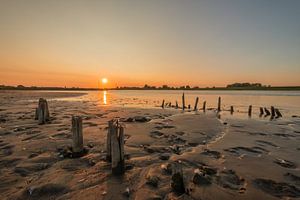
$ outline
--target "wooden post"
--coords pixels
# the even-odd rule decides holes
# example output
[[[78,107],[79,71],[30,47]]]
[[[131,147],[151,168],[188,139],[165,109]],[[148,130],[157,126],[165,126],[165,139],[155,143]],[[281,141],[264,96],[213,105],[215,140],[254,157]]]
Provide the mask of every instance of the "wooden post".
[[[172,167],[172,171],[171,186],[174,191],[178,193],[182,193],[181,194],[185,192],[184,184],[183,180],[183,176],[182,165],[181,167],[180,163],[173,163]]]
[[[231,106],[230,109],[230,113],[233,114],[234,110],[233,106]]]
[[[164,99],[161,106],[164,110],[165,103],[165,100]]]
[[[48,106],[48,104],[46,100],[42,98],[39,99],[38,107],[35,111],[35,119],[38,120],[39,125],[40,124],[45,124],[46,122],[50,120],[50,116]]]
[[[252,105],[249,105],[248,112],[248,116],[251,116],[252,114]]]
[[[204,101],[203,104],[203,110],[205,113],[206,109],[206,101]]]
[[[175,108],[178,109],[179,105],[178,107],[178,102],[176,100],[176,104]]]
[[[111,140],[112,132],[111,134],[113,124],[113,120],[109,120],[111,121],[108,121],[108,125],[107,140],[107,151],[106,160],[109,162],[111,162]]]
[[[272,105],[271,107],[271,116],[274,117],[275,115],[275,109]]]
[[[261,117],[264,113],[263,107],[260,107],[260,115]]]
[[[182,110],[185,110],[185,96],[183,92],[182,99]]]
[[[197,111],[197,109],[199,98],[197,96],[196,99],[194,107],[194,111]]]
[[[270,112],[265,106],[264,110],[266,114],[266,116],[270,115]]]
[[[275,112],[277,116],[277,118],[282,117],[282,115],[280,111],[279,112],[279,108],[278,110],[276,107]]]
[[[72,116],[72,125],[73,141],[72,150],[74,153],[78,153],[83,152],[83,143],[82,126],[82,118],[79,116]]]
[[[221,110],[221,97],[219,97],[218,100],[218,106],[217,111],[220,112]]]
[[[35,110],[35,120],[38,120],[39,110],[37,107]]]
[[[121,126],[120,125],[118,120],[114,120],[111,129],[111,161],[112,173],[116,175],[118,175],[123,174],[125,170],[124,153],[124,128]]]

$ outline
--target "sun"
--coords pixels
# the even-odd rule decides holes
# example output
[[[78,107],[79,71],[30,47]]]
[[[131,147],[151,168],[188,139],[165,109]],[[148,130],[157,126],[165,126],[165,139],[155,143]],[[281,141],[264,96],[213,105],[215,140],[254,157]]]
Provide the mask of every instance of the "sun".
[[[102,83],[105,84],[109,81],[108,80],[107,78],[102,78]]]

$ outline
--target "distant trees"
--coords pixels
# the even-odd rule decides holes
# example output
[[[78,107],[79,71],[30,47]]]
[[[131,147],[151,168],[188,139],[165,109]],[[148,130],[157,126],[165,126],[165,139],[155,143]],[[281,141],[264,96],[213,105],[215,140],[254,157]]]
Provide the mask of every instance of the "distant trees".
[[[260,83],[233,83],[235,84],[231,84],[227,85],[227,88],[256,88],[267,87],[265,86],[264,86]]]

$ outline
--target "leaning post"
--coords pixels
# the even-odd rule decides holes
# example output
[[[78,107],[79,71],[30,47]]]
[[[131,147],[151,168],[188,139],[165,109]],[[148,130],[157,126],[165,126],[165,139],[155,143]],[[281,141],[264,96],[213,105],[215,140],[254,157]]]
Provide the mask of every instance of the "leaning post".
[[[194,111],[197,111],[198,107],[197,109],[199,98],[197,96],[196,99],[194,107]]]

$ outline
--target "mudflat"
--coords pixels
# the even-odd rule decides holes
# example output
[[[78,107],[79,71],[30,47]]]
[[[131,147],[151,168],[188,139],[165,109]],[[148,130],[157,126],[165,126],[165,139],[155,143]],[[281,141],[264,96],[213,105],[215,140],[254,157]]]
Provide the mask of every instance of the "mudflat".
[[[91,101],[69,101],[65,98],[78,96],[86,94],[76,92],[0,91],[0,185],[1,199],[137,199],[247,199],[300,199],[300,118],[281,118],[272,120],[260,119],[222,118],[222,111],[218,117],[214,109],[206,112],[198,111],[183,112],[175,109],[149,109],[108,106],[101,106]],[[110,163],[106,161],[106,142],[108,121],[117,117],[125,127],[125,158],[126,170],[123,176],[112,176]],[[61,149],[72,145],[71,120],[73,115],[83,116],[83,129],[84,145],[89,153],[79,158],[72,158],[64,157],[61,153]],[[35,110],[40,97],[46,98],[48,102],[51,121],[41,126],[34,120]],[[184,191],[178,193],[172,189],[172,166],[175,162],[182,166]]]

